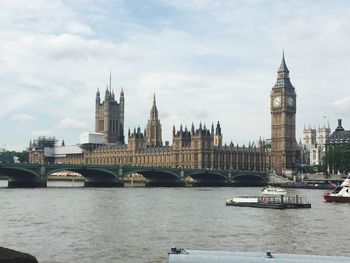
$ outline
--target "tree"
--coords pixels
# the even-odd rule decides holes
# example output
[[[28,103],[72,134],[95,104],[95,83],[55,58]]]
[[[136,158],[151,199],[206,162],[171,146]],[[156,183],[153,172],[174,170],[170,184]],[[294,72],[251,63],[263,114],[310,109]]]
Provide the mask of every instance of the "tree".
[[[350,143],[349,143],[342,146],[329,149],[326,154],[325,159],[325,168],[329,167],[330,171],[338,171],[342,173],[349,173],[350,171]]]
[[[12,157],[12,158],[16,156],[18,157],[20,162],[28,162],[29,160],[29,152],[27,151],[18,152],[14,151],[5,151],[0,154],[1,156]]]

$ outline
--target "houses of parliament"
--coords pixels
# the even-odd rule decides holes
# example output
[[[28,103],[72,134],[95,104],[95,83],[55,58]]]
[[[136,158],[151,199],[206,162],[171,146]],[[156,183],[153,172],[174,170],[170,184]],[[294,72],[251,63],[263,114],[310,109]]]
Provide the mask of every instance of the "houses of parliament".
[[[159,118],[155,94],[150,110],[147,125],[142,131],[140,127],[128,131],[126,139],[124,133],[125,99],[123,90],[121,91],[118,102],[111,86],[111,78],[102,99],[98,89],[95,100],[95,134],[87,134],[88,139],[81,141],[79,145],[71,146],[56,146],[55,139],[41,137],[30,143],[29,154],[29,160],[33,163],[61,163],[138,166],[157,167],[185,168],[219,170],[234,170],[267,171],[273,169],[276,173],[281,174],[295,165],[295,152],[296,148],[295,131],[296,97],[294,88],[289,80],[289,72],[283,55],[282,61],[277,73],[277,80],[270,95],[271,125],[271,146],[261,139],[256,143],[240,146],[230,143],[229,145],[223,144],[223,133],[219,122],[209,127],[204,124],[188,127],[180,125],[177,130],[174,124],[172,131],[172,145],[168,142],[163,143],[161,122]]]

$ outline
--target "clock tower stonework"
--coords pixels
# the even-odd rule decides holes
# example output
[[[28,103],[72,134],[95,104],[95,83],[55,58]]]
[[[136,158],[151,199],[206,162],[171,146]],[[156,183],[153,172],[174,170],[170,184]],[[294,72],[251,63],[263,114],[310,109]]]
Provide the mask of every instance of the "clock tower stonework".
[[[276,83],[272,89],[271,96],[271,102],[270,106],[271,112],[271,167],[277,174],[291,175],[294,167],[295,167],[295,161],[296,145],[295,132],[296,100],[296,96],[295,89],[291,83],[289,77],[289,71],[285,62],[284,53],[283,56],[282,61],[278,71]]]

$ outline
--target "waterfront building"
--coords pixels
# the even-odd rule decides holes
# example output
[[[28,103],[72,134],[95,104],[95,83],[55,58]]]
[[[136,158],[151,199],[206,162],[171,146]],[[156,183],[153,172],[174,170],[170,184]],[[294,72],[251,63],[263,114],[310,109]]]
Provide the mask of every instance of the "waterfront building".
[[[266,171],[266,150],[265,143],[260,139],[257,145],[251,144],[239,146],[232,143],[223,145],[222,141],[223,137],[220,123],[212,124],[209,130],[205,124],[200,123],[198,129],[192,124],[190,129],[181,125],[178,131],[173,125],[173,133],[172,146],[167,142],[163,146],[161,124],[159,119],[155,96],[154,97],[147,126],[142,133],[140,126],[128,131],[128,144],[123,144],[119,142],[115,143],[105,143],[101,144],[101,140],[100,136],[105,136],[105,133],[96,133],[92,136],[88,135],[81,136],[81,145],[70,148],[67,146],[57,147],[54,142],[47,146],[37,147],[36,143],[31,145],[29,153],[31,163],[41,163],[45,162],[54,163],[95,164],[140,166],[153,167],[187,168],[200,169],[235,170]],[[89,140],[85,139],[87,136],[95,139]]]
[[[29,147],[30,162],[102,164],[156,167],[205,169],[266,171],[272,169],[279,174],[290,174],[296,166],[296,150],[298,149],[295,136],[296,96],[295,90],[289,79],[289,73],[283,53],[282,61],[277,73],[277,81],[271,92],[271,139],[267,145],[264,140],[246,145],[223,144],[223,136],[221,126],[219,122],[209,128],[204,124],[200,123],[196,129],[193,123],[190,128],[180,126],[178,130],[173,126],[171,143],[162,141],[162,128],[154,95],[149,117],[146,127],[142,130],[138,127],[128,131],[127,142],[124,141],[124,113],[125,101],[123,89],[121,90],[119,104],[115,99],[114,92],[111,88],[111,76],[105,94],[103,103],[98,89],[96,95],[95,134],[87,137],[99,138],[95,141],[81,142],[79,146],[70,147],[51,145],[44,147],[38,147],[34,144]]]
[[[289,71],[287,67],[283,53],[282,61],[277,73],[277,80],[272,90],[270,98],[271,120],[271,161],[272,169],[278,174],[292,175],[292,172],[296,165],[296,144],[295,134],[296,98],[295,89],[292,84],[289,77]]]
[[[82,157],[83,151],[82,147],[77,145],[61,146],[56,146],[57,140],[53,137],[46,137],[42,136],[30,143],[29,152],[29,163],[58,163],[58,164],[62,163],[81,164],[82,162]]]

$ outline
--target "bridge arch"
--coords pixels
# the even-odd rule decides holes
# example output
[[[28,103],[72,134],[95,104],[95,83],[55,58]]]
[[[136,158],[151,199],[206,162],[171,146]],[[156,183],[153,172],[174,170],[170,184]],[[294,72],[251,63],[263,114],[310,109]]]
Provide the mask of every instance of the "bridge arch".
[[[193,180],[192,185],[195,186],[227,186],[229,182],[226,174],[221,173],[217,171],[203,170],[198,170],[194,171],[188,171],[185,176],[190,176]]]
[[[268,184],[268,180],[265,176],[260,173],[256,172],[250,172],[246,171],[248,172],[238,172],[233,174],[232,177],[232,184],[238,186],[263,186]]]
[[[32,169],[28,169],[23,167],[14,166],[12,167],[0,167],[0,174],[9,178],[8,181],[8,187],[12,188],[13,187],[45,187],[46,185],[46,178],[41,176],[38,172]]]
[[[181,177],[178,172],[165,169],[138,167],[140,168],[129,169],[125,169],[124,173],[124,177],[128,176],[134,173],[140,174],[147,180],[145,184],[148,186],[184,186],[184,184],[181,179]]]
[[[118,177],[116,173],[110,170],[98,167],[92,168],[94,167],[80,166],[63,166],[65,167],[55,168],[48,170],[47,175],[48,176],[56,172],[65,171],[70,171],[78,173],[82,175],[85,179],[85,181],[84,186],[99,187],[108,187],[123,186],[124,184]]]

